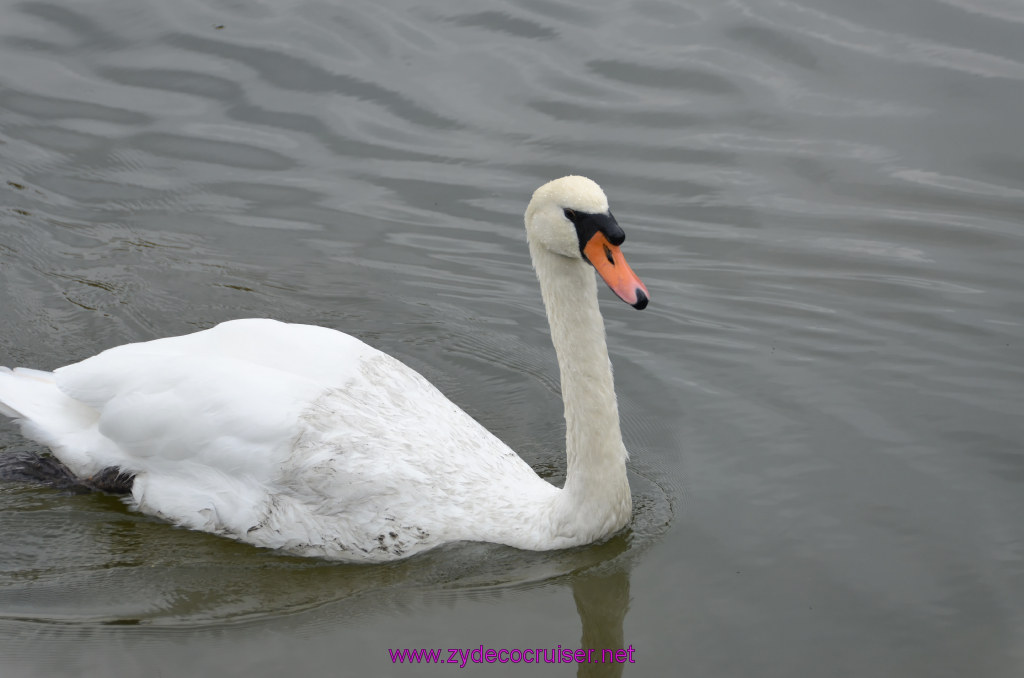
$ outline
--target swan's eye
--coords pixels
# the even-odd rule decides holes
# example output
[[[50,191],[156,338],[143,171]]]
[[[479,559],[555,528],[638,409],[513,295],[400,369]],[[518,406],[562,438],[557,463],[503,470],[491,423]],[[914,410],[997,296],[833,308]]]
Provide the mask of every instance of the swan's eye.
[[[564,216],[570,221],[574,222],[576,218],[576,212],[571,209],[566,208],[563,211]]]

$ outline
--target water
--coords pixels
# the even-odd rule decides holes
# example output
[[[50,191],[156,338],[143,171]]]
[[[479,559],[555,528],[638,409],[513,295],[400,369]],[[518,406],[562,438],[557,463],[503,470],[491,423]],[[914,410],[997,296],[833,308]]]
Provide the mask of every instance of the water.
[[[133,514],[113,499],[0,483],[0,672],[4,676],[277,675],[574,674],[574,665],[392,666],[387,648],[517,648],[636,647],[622,675],[1016,676],[1024,672],[1024,460],[1020,413],[1024,395],[1024,169],[1020,116],[1024,106],[1024,9],[1009,0],[622,2],[595,7],[580,0],[436,2],[3,1],[0,29],[0,364],[53,368],[121,343],[193,331],[230,318],[260,316],[331,326],[356,334],[418,369],[556,483],[563,472],[557,371],[523,238],[521,215],[532,189],[552,177],[581,172],[602,183],[627,234],[626,255],[652,292],[652,306],[639,314],[601,290],[637,504],[632,529],[603,545],[543,555],[484,545],[458,545],[386,567],[355,567],[279,556]],[[35,449],[4,423],[0,449]]]

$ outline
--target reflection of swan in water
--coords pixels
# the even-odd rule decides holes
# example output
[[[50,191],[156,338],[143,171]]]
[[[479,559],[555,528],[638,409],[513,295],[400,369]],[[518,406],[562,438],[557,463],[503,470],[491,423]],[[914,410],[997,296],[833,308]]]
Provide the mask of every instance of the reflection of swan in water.
[[[580,647],[587,650],[593,649],[595,659],[602,658],[604,649],[624,649],[631,645],[624,637],[623,626],[629,603],[630,580],[628,571],[624,568],[618,568],[608,573],[585,573],[574,576],[572,580],[572,589],[582,628]],[[617,678],[622,675],[625,663],[596,661],[598,662],[578,664],[577,673],[578,678]]]
[[[592,267],[620,298],[639,309],[648,305],[647,290],[624,261],[619,247],[625,236],[610,212],[604,192],[588,178],[565,177],[538,188],[526,211],[526,228],[560,366],[566,424],[567,474],[563,490],[544,481],[518,456],[409,367],[349,336],[329,329],[256,319],[234,321],[190,335],[118,347],[54,372],[0,369],[0,413],[20,419],[26,435],[49,446],[73,475],[103,487],[110,469],[137,508],[181,525],[288,552],[356,562],[376,562],[399,559],[452,541],[489,541],[532,550],[562,549],[602,539],[621,529],[630,519],[631,501],[612,377]]]

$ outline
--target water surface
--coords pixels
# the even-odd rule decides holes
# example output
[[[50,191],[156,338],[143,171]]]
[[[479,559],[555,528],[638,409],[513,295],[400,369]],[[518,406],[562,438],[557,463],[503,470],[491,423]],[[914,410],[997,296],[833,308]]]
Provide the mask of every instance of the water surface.
[[[112,498],[0,483],[0,672],[5,676],[277,675],[573,674],[573,666],[392,667],[387,648],[635,646],[622,675],[1016,676],[1024,672],[1024,425],[1024,166],[1020,114],[1024,107],[1024,10],[1007,0],[907,0],[903,2],[646,0],[595,5],[577,0],[345,2],[3,1],[0,45],[0,364],[55,368],[118,344],[189,332],[237,317],[270,317],[337,328],[358,336],[415,367],[557,484],[565,473],[557,369],[524,240],[521,214],[534,187],[565,173],[584,173],[603,185],[628,236],[624,251],[653,294],[651,307],[639,314],[601,290],[637,509],[630,529],[605,544],[544,555],[485,545],[457,545],[385,567],[353,567],[269,553],[131,513]],[[4,423],[0,449],[36,449]]]

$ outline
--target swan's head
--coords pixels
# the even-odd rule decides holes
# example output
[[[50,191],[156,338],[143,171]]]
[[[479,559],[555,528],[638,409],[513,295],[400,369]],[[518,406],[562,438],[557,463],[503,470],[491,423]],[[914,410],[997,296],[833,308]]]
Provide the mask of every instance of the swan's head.
[[[645,286],[627,264],[619,247],[625,239],[625,234],[610,211],[607,198],[596,182],[581,176],[566,176],[543,185],[535,191],[526,212],[525,220],[529,241],[561,256],[591,264],[616,295],[639,310],[647,306],[650,296]]]

